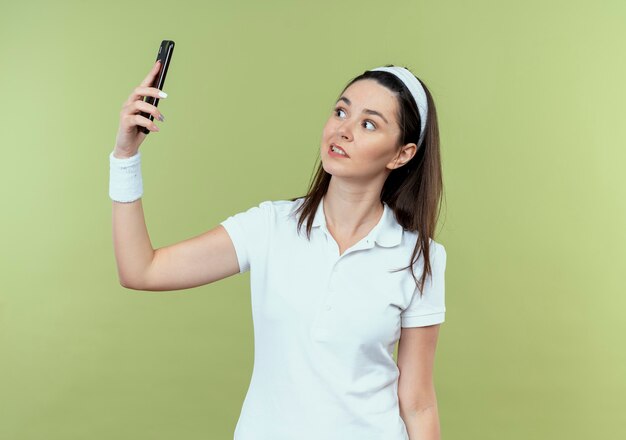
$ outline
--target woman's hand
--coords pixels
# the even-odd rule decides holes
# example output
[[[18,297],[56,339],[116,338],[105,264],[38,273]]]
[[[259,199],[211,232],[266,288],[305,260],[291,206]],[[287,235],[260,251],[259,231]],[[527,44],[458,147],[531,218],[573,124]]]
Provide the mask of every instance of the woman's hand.
[[[151,120],[139,114],[141,111],[152,115],[156,119],[163,121],[163,117],[157,107],[142,100],[146,96],[161,98],[165,97],[159,94],[160,90],[149,85],[154,83],[154,77],[158,73],[161,66],[161,62],[157,61],[151,70],[138,87],[136,87],[125,103],[120,113],[120,122],[115,145],[114,156],[120,158],[125,158],[134,156],[138,151],[139,147],[147,135],[140,130],[139,126],[145,127],[152,131],[159,131],[158,126]]]

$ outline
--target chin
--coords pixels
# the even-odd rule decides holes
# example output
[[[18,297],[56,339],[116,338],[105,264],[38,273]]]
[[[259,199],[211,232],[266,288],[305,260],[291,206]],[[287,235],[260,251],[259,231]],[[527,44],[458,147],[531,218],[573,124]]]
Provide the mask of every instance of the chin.
[[[322,167],[327,173],[332,174],[331,169],[330,171],[322,158]]]
[[[322,164],[322,168],[329,174],[334,175],[335,173],[331,164],[327,163],[324,159],[321,160]]]

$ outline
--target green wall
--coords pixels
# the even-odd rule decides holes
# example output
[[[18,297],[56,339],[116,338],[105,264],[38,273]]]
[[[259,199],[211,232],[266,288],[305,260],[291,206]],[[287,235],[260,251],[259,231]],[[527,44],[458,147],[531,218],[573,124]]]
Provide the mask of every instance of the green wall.
[[[624,106],[626,4],[621,1],[462,1],[170,2],[3,2],[0,9],[0,143],[3,152],[0,275],[0,438],[9,440],[106,439],[231,439],[252,371],[253,341],[248,273],[187,291],[137,292],[119,286],[112,244],[108,154],[113,150],[122,103],[150,70],[161,39],[174,39],[176,48],[164,90],[170,95],[158,105],[168,119],[141,145],[145,216],[154,248],[161,247],[201,234],[232,214],[269,199],[286,199],[304,194],[317,160],[321,131],[336,96],[350,78],[368,69],[389,63],[408,66],[431,88],[439,114],[445,197],[437,240],[447,246],[446,316],[440,335],[435,372],[443,439],[556,439],[625,438],[626,378],[625,325],[626,201]]]

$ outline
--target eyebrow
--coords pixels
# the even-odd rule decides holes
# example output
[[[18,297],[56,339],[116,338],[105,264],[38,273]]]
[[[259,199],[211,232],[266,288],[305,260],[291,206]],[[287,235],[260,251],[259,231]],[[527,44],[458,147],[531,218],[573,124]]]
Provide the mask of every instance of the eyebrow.
[[[363,112],[369,114],[376,115],[382,118],[385,122],[385,123],[389,124],[389,123],[385,117],[379,112],[374,110],[368,109],[364,109]],[[341,101],[345,101],[347,105],[351,105],[351,101],[346,97],[345,96],[341,96],[338,100],[337,102]]]

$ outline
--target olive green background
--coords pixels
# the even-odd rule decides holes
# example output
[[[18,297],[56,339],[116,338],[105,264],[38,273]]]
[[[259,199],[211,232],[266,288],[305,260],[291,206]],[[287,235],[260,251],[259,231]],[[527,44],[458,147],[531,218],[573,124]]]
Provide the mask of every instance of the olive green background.
[[[170,95],[158,104],[167,119],[141,146],[146,222],[155,249],[204,233],[229,216],[266,200],[288,199],[305,193],[318,159],[321,132],[336,97],[348,80],[368,69],[389,63],[407,66],[430,86],[439,113],[445,196],[437,240],[447,247],[446,322],[441,327],[435,374],[443,439],[622,439],[626,434],[625,270],[626,256],[625,147],[626,5],[623,1],[394,1],[78,2],[2,2],[0,13],[0,143],[3,151],[0,274],[0,438],[10,440],[58,439],[231,439],[252,371],[253,340],[248,272],[196,289],[167,292],[132,291],[119,286],[112,244],[108,156],[114,146],[122,104],[151,68],[162,38],[177,42],[164,90]]]

